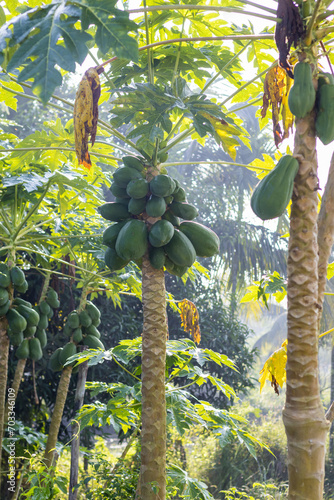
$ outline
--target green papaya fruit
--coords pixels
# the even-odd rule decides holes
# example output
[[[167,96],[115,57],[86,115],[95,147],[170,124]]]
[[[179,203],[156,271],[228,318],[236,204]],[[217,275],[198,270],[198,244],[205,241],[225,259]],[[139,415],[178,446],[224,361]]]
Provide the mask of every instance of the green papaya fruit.
[[[18,305],[17,307],[16,305],[16,310],[26,319],[28,327],[29,326],[35,326],[39,325],[40,317],[37,311],[32,308],[28,307],[24,305]]]
[[[92,335],[87,335],[84,339],[82,343],[87,346],[91,349],[103,349],[104,351],[104,346],[102,342],[96,337]]]
[[[139,199],[144,197],[148,194],[149,190],[149,183],[143,178],[139,179],[135,179],[129,182],[127,186],[126,191],[129,196],[134,199]]]
[[[116,170],[113,175],[113,181],[118,185],[121,187],[126,188],[128,184],[131,180],[136,179],[143,178],[143,175],[137,170],[133,168],[127,167],[123,167]]]
[[[37,328],[36,326],[27,326],[23,333],[24,338],[29,338],[34,336],[36,332]]]
[[[128,205],[128,211],[133,215],[139,215],[145,211],[146,207],[147,200],[146,197],[142,197],[144,198],[137,199],[131,198]]]
[[[166,255],[164,249],[160,247],[151,247],[149,250],[149,259],[151,264],[153,268],[158,269],[162,269],[165,265]]]
[[[32,308],[32,304],[29,302],[19,297],[16,297],[13,301],[13,305],[23,305],[27,307]]]
[[[4,288],[0,287],[0,307],[4,305],[8,302],[9,298],[9,294],[6,288]]]
[[[41,314],[38,324],[38,328],[44,330],[42,329],[47,329],[49,321],[49,319],[47,315],[43,314]]]
[[[109,188],[111,192],[116,198],[120,198],[129,199],[130,197],[127,193],[126,188],[123,188],[113,182]]]
[[[172,177],[168,175],[164,174],[160,174],[152,178],[149,184],[150,192],[154,195],[160,197],[165,197],[171,195],[175,189],[176,185]]]
[[[46,299],[47,304],[52,308],[55,309],[59,308],[60,304],[57,293],[53,288],[49,288]]]
[[[115,249],[120,258],[126,261],[140,259],[146,252],[148,243],[147,238],[147,227],[144,221],[133,219],[122,228],[117,237]]]
[[[15,266],[10,269],[10,274],[11,282],[13,283],[14,287],[19,286],[19,287],[23,285],[25,280],[25,275],[23,271],[20,268],[16,266]]]
[[[59,347],[56,351],[54,351],[49,360],[49,366],[52,371],[56,372],[62,370],[63,366],[61,362],[60,361],[60,356],[62,352],[63,348]]]
[[[219,252],[220,241],[218,236],[210,229],[203,225],[193,221],[185,221],[180,224],[180,231],[187,236],[193,245],[195,249],[197,256],[202,257],[211,257]]]
[[[65,365],[66,361],[72,356],[76,354],[77,351],[76,346],[73,342],[68,342],[63,348],[60,354],[59,355],[59,362],[63,365]]]
[[[196,258],[196,252],[190,240],[179,230],[175,229],[174,234],[172,238],[168,244],[164,247],[168,257],[175,264],[182,267],[185,266],[190,267],[195,262]]]
[[[18,359],[27,359],[29,356],[29,340],[25,338],[17,348],[15,354]]]
[[[179,187],[179,189],[175,192],[177,193],[173,193],[174,200],[178,202],[185,202],[186,200],[186,194],[185,190],[181,187]]]
[[[306,62],[298,62],[294,68],[294,83],[288,95],[288,105],[291,112],[294,115],[298,118],[304,118],[313,108],[315,103],[316,95],[313,83],[311,66]]]
[[[47,344],[47,336],[46,331],[41,329],[37,329],[35,336],[40,342],[41,348],[43,349]]]
[[[86,306],[86,310],[92,320],[92,323],[95,327],[96,325],[95,323],[100,320],[100,318],[101,314],[99,310],[91,301],[87,301]]]
[[[72,338],[73,342],[77,343],[81,342],[81,341],[83,337],[82,329],[80,328],[76,328],[73,332]]]
[[[80,325],[80,320],[79,315],[77,311],[74,311],[70,312],[67,318],[66,324],[68,324],[71,329],[74,329],[79,327]]]
[[[104,219],[111,221],[119,222],[123,220],[127,219],[131,217],[131,215],[128,211],[127,207],[121,203],[108,202],[97,208],[97,210]]]
[[[172,201],[174,202],[170,205],[170,209],[175,216],[180,217],[183,219],[188,220],[192,220],[198,216],[198,211],[194,205],[188,204],[184,202]]]
[[[29,356],[32,360],[36,361],[40,360],[43,356],[43,354],[40,342],[38,338],[34,337],[29,339]]]
[[[27,322],[25,318],[16,310],[12,308],[10,309],[9,309],[6,315],[10,329],[14,332],[12,333],[18,333],[25,330],[27,326]]]
[[[167,206],[165,201],[163,197],[159,197],[152,194],[146,204],[146,213],[151,217],[160,217],[165,213]]]
[[[107,228],[104,232],[103,235],[102,240],[103,244],[111,248],[115,247],[117,237],[121,229],[127,222],[128,221],[123,221],[121,222],[115,223]]]
[[[10,306],[10,300],[8,300],[4,305],[0,306],[0,317],[6,315],[9,310]]]
[[[41,313],[45,315],[49,315],[51,307],[50,306],[46,301],[41,301],[39,304],[39,308]]]
[[[9,331],[8,334],[10,341],[13,346],[19,346],[22,342],[24,339],[24,337],[23,332],[15,333]]]
[[[115,203],[123,205],[127,208],[128,208],[128,203],[129,205],[130,198],[115,198]]]
[[[161,247],[165,245],[170,241],[174,234],[174,228],[173,224],[166,220],[162,219],[155,222],[152,226],[149,233],[149,241],[153,247]]]
[[[7,265],[1,262],[0,263],[0,286],[4,288],[7,288],[11,283],[10,273],[9,269]]]
[[[24,280],[23,284],[19,286],[20,285],[16,285],[15,287],[15,291],[19,293],[26,293],[28,289],[28,284],[27,280]]]
[[[80,324],[82,327],[88,327],[92,324],[92,320],[90,316],[86,310],[82,310],[79,314],[79,318]]]
[[[106,266],[113,272],[119,270],[123,268],[129,263],[129,259],[123,259],[119,256],[114,248],[107,248],[105,252],[104,258]]]
[[[317,135],[323,144],[326,145],[330,143],[334,140],[334,84],[323,84],[320,88],[317,93],[317,103],[316,130]]]
[[[98,329],[92,324],[89,327],[85,328],[85,333],[88,335],[92,335],[97,338],[99,339],[101,335]]]
[[[125,166],[126,167],[138,170],[140,172],[142,172],[144,168],[144,164],[145,162],[144,158],[140,159],[138,157],[130,155],[129,155],[122,157],[122,160]]]
[[[181,222],[179,217],[175,216],[171,211],[172,210],[168,210],[163,214],[162,219],[167,220],[173,224],[173,226],[178,227],[179,227]]]
[[[279,160],[274,169],[267,174],[257,185],[254,190],[251,199],[251,208],[256,215],[263,220],[273,219],[282,215],[292,197],[294,180],[299,170],[299,164],[296,158],[289,155],[285,155]]]

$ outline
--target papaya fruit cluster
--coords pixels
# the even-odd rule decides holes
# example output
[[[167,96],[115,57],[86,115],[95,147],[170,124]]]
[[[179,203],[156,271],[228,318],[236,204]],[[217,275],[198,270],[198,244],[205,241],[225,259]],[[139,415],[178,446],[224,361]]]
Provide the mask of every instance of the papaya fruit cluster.
[[[302,118],[313,109],[314,105],[316,108],[316,134],[324,145],[331,143],[334,139],[334,77],[329,73],[324,73],[320,72],[318,76],[318,88],[316,92],[313,83],[313,77],[311,67],[307,62],[299,62],[295,65],[294,72],[294,84],[289,92],[288,103],[291,113],[298,118]]]
[[[105,253],[105,263],[112,272],[121,269],[132,260],[140,265],[140,260],[148,250],[151,266],[157,269],[165,268],[172,274],[182,276],[194,262],[197,256],[204,257],[210,257],[219,252],[219,237],[212,231],[203,225],[192,221],[198,216],[197,208],[186,202],[186,192],[177,180],[166,174],[158,174],[148,181],[144,160],[134,156],[127,156],[123,158],[124,167],[118,169],[114,174],[110,190],[116,198],[115,202],[106,203],[98,208],[100,215],[107,220],[115,222],[103,232],[103,243],[108,247]],[[159,219],[152,223],[149,218]]]
[[[85,309],[79,312],[75,310],[68,315],[64,328],[64,334],[70,337],[70,341],[63,347],[58,348],[51,356],[49,362],[50,368],[54,371],[58,371],[62,370],[65,364],[70,357],[77,353],[77,345],[79,344],[84,345],[92,349],[104,349],[104,346],[100,339],[100,333],[97,328],[100,323],[100,312],[96,306],[91,302],[87,301]]]
[[[252,193],[251,202],[251,208],[256,215],[263,220],[268,220],[278,217],[283,214],[292,196],[294,180],[298,172],[299,166],[297,159],[290,155],[285,155],[279,160],[274,169],[259,182]]]
[[[50,289],[46,298],[39,306],[33,307],[31,303],[19,297],[14,298],[11,304],[10,294],[13,296],[14,291],[26,291],[27,287],[24,272],[19,268],[15,266],[10,269],[5,263],[0,263],[0,316],[6,316],[8,324],[8,329],[7,331],[11,344],[17,347],[15,355],[19,359],[24,359],[29,358],[36,361],[42,358],[42,350],[45,346],[47,342],[47,336],[45,330],[47,327],[49,319],[53,314],[52,306],[56,308],[59,307],[59,303],[57,293],[52,289]]]

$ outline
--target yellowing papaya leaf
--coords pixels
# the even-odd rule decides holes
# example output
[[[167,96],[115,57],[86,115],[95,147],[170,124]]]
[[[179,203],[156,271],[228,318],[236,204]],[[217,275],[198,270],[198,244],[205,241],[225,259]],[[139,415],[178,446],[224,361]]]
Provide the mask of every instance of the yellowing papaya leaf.
[[[286,370],[285,370],[287,358],[287,339],[282,344],[281,348],[277,350],[268,358],[260,372],[260,376],[259,380],[260,384],[260,392],[262,391],[267,379],[269,381],[277,394],[279,394],[279,390],[278,387],[283,387],[284,382],[286,382]]]
[[[184,329],[184,331],[188,332],[192,337],[194,341],[198,344],[200,341],[201,337],[199,323],[199,314],[195,304],[187,299],[183,299],[178,305],[180,310],[181,320],[181,325]]]
[[[92,145],[94,145],[97,130],[98,112],[98,103],[101,91],[99,75],[101,71],[97,71],[96,68],[89,68],[85,73],[79,85],[76,95],[73,118],[74,123],[75,148],[79,163],[89,170],[91,167],[91,161],[88,149],[88,141],[90,136]]]
[[[334,275],[334,262],[329,264],[328,263],[327,270],[327,279],[330,280]]]
[[[257,158],[250,163],[247,167],[250,170],[254,170],[257,174],[258,179],[260,180],[268,174],[275,166],[275,162],[273,158],[267,154],[263,154],[263,160]]]
[[[263,119],[265,117],[270,104],[272,111],[273,133],[276,147],[278,147],[281,142],[289,136],[289,132],[293,124],[293,118],[288,107],[287,100],[288,93],[291,85],[292,80],[282,68],[277,65],[272,68],[267,72],[264,83],[263,106],[262,105],[261,115]],[[283,122],[283,131],[282,133],[280,122],[281,118]]]

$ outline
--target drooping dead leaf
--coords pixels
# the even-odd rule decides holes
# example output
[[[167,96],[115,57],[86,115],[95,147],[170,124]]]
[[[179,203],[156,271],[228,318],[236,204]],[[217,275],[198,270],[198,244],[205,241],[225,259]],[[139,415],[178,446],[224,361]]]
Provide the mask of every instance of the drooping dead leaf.
[[[279,54],[279,63],[281,67],[285,69],[289,76],[293,79],[293,75],[291,67],[288,61],[289,52],[292,45],[296,47],[304,32],[303,21],[298,8],[293,2],[292,0],[278,0],[277,14],[277,18],[281,19],[281,22],[276,22],[275,35],[275,41]]]
[[[278,147],[281,142],[289,136],[289,132],[292,128],[294,119],[289,109],[287,99],[292,80],[284,70],[280,66],[275,66],[268,71],[264,83],[264,87],[263,104],[261,112],[262,119],[264,118],[270,103],[272,106],[273,133],[276,147]],[[282,132],[280,122],[281,118],[283,125],[283,134]]]
[[[179,306],[181,317],[181,325],[184,329],[184,331],[188,332],[192,337],[194,341],[198,344],[200,341],[201,337],[199,323],[199,314],[195,304],[187,299],[183,299],[179,304]]]
[[[75,145],[76,153],[79,163],[90,171],[91,163],[88,147],[89,135],[93,146],[94,144],[97,130],[98,112],[98,102],[101,91],[99,75],[104,69],[89,68],[85,73],[79,85],[76,95],[74,107],[74,125]]]

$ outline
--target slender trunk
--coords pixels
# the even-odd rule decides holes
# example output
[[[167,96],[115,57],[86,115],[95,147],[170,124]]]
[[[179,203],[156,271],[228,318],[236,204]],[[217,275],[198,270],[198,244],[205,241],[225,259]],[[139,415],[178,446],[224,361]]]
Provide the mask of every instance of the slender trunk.
[[[298,175],[296,176],[291,210],[288,267],[288,343],[286,373],[287,377],[287,386],[285,407],[283,411],[283,417],[288,443],[289,500],[319,500],[323,497],[325,447],[329,424],[325,417],[320,397],[318,362],[318,335],[319,331],[318,276],[317,215],[317,162],[315,144],[314,113],[296,122],[296,130],[294,155],[300,155],[300,166]]]
[[[331,402],[333,402],[334,400],[334,343],[332,343],[331,356]],[[334,462],[334,422],[332,422],[330,432],[329,454],[330,459]]]
[[[24,359],[19,359],[17,363],[13,380],[11,387],[11,400],[12,400],[16,401],[19,388],[23,377],[27,360],[26,358]],[[5,410],[5,420],[7,419],[8,411],[8,401],[7,399]]]
[[[146,255],[143,259],[142,274],[143,328],[142,341],[142,421],[141,444],[141,471],[139,497],[143,500],[164,500],[166,493],[166,415],[165,392],[165,370],[167,326],[164,271],[152,268]]]
[[[1,474],[2,452],[2,442],[4,435],[4,424],[7,419],[5,413],[6,391],[7,386],[8,366],[9,344],[9,338],[7,334],[7,320],[5,316],[0,319],[0,487],[2,478]]]
[[[70,482],[69,489],[69,493],[68,500],[76,500],[78,493],[78,489],[74,487],[77,485],[78,481],[79,462],[80,444],[80,427],[78,422],[74,420],[72,423],[72,431],[71,454]],[[74,410],[76,414],[79,411],[83,405],[88,368],[88,361],[86,361],[79,366],[79,367],[76,391],[74,403]]]
[[[58,434],[63,414],[63,412],[66,400],[71,377],[72,370],[72,366],[66,366],[62,371],[58,387],[57,392],[56,400],[51,420],[45,452],[44,457],[44,462],[48,468],[51,467],[58,437]]]

